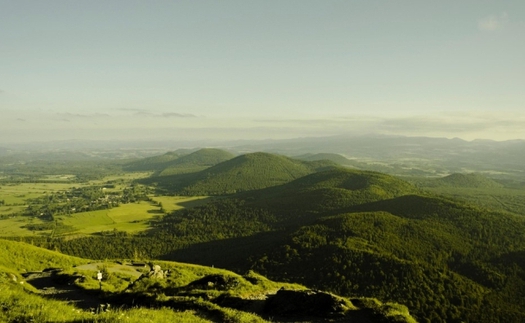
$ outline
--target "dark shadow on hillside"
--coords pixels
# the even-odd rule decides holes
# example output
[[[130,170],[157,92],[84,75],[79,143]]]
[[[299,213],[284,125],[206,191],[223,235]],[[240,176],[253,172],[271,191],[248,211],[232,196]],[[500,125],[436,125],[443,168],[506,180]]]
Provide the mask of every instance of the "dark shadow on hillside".
[[[148,210],[147,213],[152,214],[164,214],[164,212],[160,210]]]
[[[46,298],[68,302],[81,309],[88,310],[96,310],[104,301],[98,296],[100,295],[97,291],[92,292],[86,291],[77,287],[73,284],[66,283],[57,281],[56,276],[52,273],[44,273],[40,274],[34,274],[33,277],[28,277],[26,281],[40,291],[39,295]]]
[[[181,202],[176,203],[176,204],[184,207],[185,208],[191,208],[201,206],[213,201],[219,198],[220,197],[205,197],[194,200],[193,200]]]
[[[369,212],[385,211],[397,216],[412,219],[421,219],[444,213],[448,210],[452,209],[453,205],[450,201],[417,195],[406,195],[400,197],[357,205],[345,208],[338,211],[338,213]]]
[[[147,185],[155,185],[155,193],[163,195],[168,194],[172,194],[176,193],[190,183],[192,179],[198,172],[196,173],[191,173],[179,174],[163,176],[152,176],[148,178],[136,180],[136,182]]]
[[[255,234],[251,236],[226,239],[194,244],[184,249],[180,249],[164,255],[160,257],[161,259],[170,260],[231,269],[242,272],[250,269],[247,260],[250,257],[254,259],[258,259],[260,255],[281,245],[285,239],[289,236],[290,231],[274,231],[270,232],[264,232]]]

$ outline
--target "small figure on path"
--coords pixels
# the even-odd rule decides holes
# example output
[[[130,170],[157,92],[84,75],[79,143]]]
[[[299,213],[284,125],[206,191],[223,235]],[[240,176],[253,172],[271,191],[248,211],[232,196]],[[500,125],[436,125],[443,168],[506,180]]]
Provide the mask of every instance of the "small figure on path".
[[[102,287],[101,281],[103,277],[103,276],[100,270],[99,270],[97,274],[97,278],[99,281],[99,287],[101,291]]]

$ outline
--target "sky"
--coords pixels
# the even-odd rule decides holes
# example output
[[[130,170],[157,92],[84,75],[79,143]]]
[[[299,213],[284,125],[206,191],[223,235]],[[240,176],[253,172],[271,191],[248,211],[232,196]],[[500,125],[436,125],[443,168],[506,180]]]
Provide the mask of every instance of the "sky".
[[[60,140],[183,140],[270,139],[339,135],[384,134],[494,140],[525,139],[525,0],[360,1],[256,0],[120,1],[0,0],[0,144]]]

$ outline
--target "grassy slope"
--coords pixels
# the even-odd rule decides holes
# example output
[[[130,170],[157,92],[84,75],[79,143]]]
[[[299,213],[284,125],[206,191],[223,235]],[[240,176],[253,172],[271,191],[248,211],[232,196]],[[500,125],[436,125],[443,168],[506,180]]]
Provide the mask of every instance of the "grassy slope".
[[[19,272],[41,270],[52,267],[69,267],[89,262],[88,260],[64,255],[58,252],[43,249],[21,242],[9,241],[0,239],[0,266]]]
[[[258,299],[264,299],[266,294],[273,293],[282,288],[289,290],[304,290],[303,286],[292,284],[273,282],[252,272],[242,276],[226,270],[194,265],[170,262],[154,262],[165,270],[170,270],[170,277],[160,280],[147,278],[140,279],[128,286],[128,276],[114,273],[110,275],[106,273],[102,285],[102,293],[97,293],[101,303],[109,302],[120,307],[115,311],[99,312],[95,314],[78,309],[63,302],[40,297],[34,288],[25,282],[19,273],[25,271],[35,271],[50,267],[65,268],[60,277],[76,274],[73,266],[86,263],[87,260],[63,255],[19,242],[0,240],[0,288],[0,320],[7,322],[116,322],[142,322],[146,321],[163,322],[267,322],[251,311],[262,311],[250,306],[249,312],[241,309],[237,310],[220,306],[221,299],[244,300],[255,305]],[[378,313],[388,322],[414,322],[405,307],[395,304],[382,304],[375,300],[360,299],[360,303],[373,303],[373,307],[365,306],[364,310],[367,314],[369,309]],[[97,297],[91,290],[99,289],[95,270],[80,271],[86,277],[83,282],[75,283],[80,289],[86,289],[85,296],[91,298]],[[194,283],[210,275],[235,283],[226,289],[203,286]],[[345,300],[351,306],[348,310],[350,314],[361,310]],[[104,263],[103,270],[111,269],[112,263]],[[125,310],[128,300],[134,304],[132,308]],[[60,290],[60,282],[55,287]]]

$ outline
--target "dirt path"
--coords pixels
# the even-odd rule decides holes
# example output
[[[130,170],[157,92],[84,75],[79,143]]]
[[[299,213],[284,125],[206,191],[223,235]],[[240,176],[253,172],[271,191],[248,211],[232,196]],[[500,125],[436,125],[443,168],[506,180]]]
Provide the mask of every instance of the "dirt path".
[[[107,263],[102,262],[98,263],[92,263],[75,267],[75,269],[82,270],[94,271],[98,271],[102,267],[107,267],[108,271],[112,272],[125,274],[130,275],[136,278],[140,277],[142,273],[137,270],[141,268],[130,265],[124,265],[113,263]]]
[[[68,302],[73,304],[80,309],[91,310],[97,310],[101,304],[105,304],[102,295],[99,291],[89,291],[79,288],[72,282],[67,282],[59,281],[56,274],[60,271],[47,271],[42,272],[36,272],[32,273],[26,277],[26,282],[38,289],[39,293],[44,297]],[[79,266],[73,268],[80,270],[97,272],[102,267],[106,267],[111,272],[119,273],[129,275],[138,278],[142,273],[137,270],[139,268],[129,265],[124,265],[112,263],[99,262],[101,263],[93,263]]]
[[[40,294],[44,297],[68,302],[74,304],[76,307],[87,310],[92,309],[97,309],[102,302],[97,292],[89,292],[79,288],[72,284],[71,285],[58,283],[53,272],[43,272],[41,273],[34,273],[29,277],[26,278],[26,282],[38,289]]]

